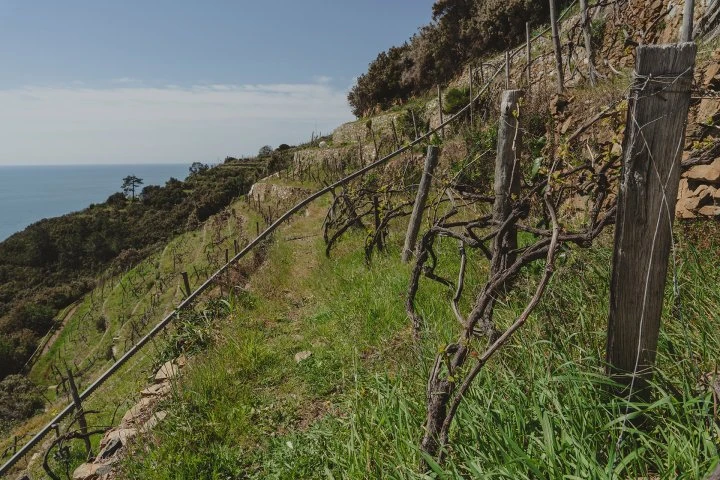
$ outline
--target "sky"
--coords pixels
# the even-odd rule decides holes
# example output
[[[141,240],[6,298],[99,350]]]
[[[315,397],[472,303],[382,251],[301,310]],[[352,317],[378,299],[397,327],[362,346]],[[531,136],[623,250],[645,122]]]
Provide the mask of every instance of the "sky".
[[[430,22],[432,0],[259,0],[253,1],[111,0],[0,0],[0,165],[158,163],[214,163],[227,157],[255,154],[262,145],[294,144],[309,140],[312,133],[330,133],[336,126],[353,119],[346,98],[347,91],[379,52],[408,40],[421,26]]]

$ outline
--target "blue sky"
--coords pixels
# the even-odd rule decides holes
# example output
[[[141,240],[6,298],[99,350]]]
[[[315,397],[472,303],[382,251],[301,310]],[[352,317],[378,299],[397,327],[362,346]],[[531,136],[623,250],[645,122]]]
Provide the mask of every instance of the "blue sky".
[[[432,0],[277,1],[90,1],[0,0],[0,164],[212,162],[227,155],[254,153],[264,144],[295,143],[308,139],[313,131],[327,133],[339,124],[352,118],[344,96],[352,83],[380,51],[407,40],[422,25],[430,21]]]

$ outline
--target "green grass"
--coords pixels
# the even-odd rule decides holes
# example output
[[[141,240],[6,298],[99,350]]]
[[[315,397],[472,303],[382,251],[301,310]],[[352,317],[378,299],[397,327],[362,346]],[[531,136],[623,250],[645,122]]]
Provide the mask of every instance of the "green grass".
[[[442,287],[424,280],[417,303],[430,328],[420,348],[414,346],[403,306],[409,268],[400,262],[397,241],[389,254],[376,257],[370,268],[363,263],[361,235],[342,241],[330,259],[324,258],[320,242],[276,242],[265,265],[253,280],[253,297],[230,302],[230,315],[220,328],[219,343],[194,359],[182,382],[179,398],[169,402],[170,418],[125,461],[127,478],[656,478],[703,478],[717,463],[719,443],[712,393],[699,385],[699,376],[716,370],[720,344],[715,332],[720,321],[720,273],[715,265],[719,247],[716,241],[699,251],[688,247],[681,232],[677,266],[680,295],[677,303],[669,286],[651,402],[630,404],[608,393],[613,389],[603,372],[610,261],[609,235],[592,251],[568,251],[539,309],[525,328],[495,357],[479,377],[458,412],[446,463],[426,473],[417,473],[428,367],[438,347],[458,334],[448,307],[449,293]],[[537,275],[531,271],[518,281],[520,288],[497,313],[500,322],[510,321],[530,294]],[[447,266],[456,254],[454,245],[446,241],[438,253]],[[289,231],[307,231],[320,212],[289,227]],[[476,286],[486,273],[473,262],[468,283]],[[304,349],[314,352],[311,358],[297,365],[292,355]]]

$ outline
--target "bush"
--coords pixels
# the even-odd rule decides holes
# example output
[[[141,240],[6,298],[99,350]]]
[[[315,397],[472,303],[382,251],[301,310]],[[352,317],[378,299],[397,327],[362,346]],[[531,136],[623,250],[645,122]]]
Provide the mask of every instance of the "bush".
[[[470,99],[469,94],[469,88],[451,88],[445,95],[443,106],[444,112],[448,114],[455,114],[468,104]]]
[[[0,382],[0,432],[8,430],[12,425],[18,421],[31,417],[43,408],[44,401],[41,395],[41,390],[29,380],[21,375],[10,375]]]

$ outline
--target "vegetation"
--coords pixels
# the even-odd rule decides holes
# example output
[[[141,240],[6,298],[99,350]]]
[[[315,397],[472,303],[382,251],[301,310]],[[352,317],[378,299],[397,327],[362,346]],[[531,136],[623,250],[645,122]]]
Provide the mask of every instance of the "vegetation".
[[[355,116],[360,117],[373,113],[377,108],[383,109],[405,102],[412,95],[419,95],[438,84],[446,83],[459,73],[465,64],[493,52],[503,50],[515,45],[524,38],[526,21],[535,26],[547,22],[549,7],[547,1],[518,0],[436,0],[433,6],[433,23],[423,27],[405,44],[380,53],[370,64],[366,73],[362,74],[347,96]],[[560,1],[561,6],[570,2]]]
[[[228,158],[224,164],[211,168],[200,163],[190,167],[190,176],[184,181],[170,179],[165,186],[146,185],[133,202],[121,193],[111,195],[104,203],[92,205],[83,211],[40,221],[0,243],[0,365],[0,378],[20,371],[53,325],[56,312],[69,305],[93,287],[95,276],[109,266],[120,271],[129,268],[176,235],[196,226],[224,208],[234,199],[245,192],[264,171],[268,163]],[[123,187],[131,196],[142,180],[132,175],[124,178]],[[271,168],[278,168],[285,164],[278,152]]]
[[[667,303],[681,307],[684,321],[677,322],[678,309],[666,308],[658,370],[651,403],[629,403],[608,394],[609,381],[602,375],[610,256],[608,236],[594,252],[569,249],[535,318],[485,370],[461,407],[452,449],[444,466],[433,465],[428,477],[415,473],[421,457],[417,444],[421,436],[426,379],[437,348],[452,339],[454,317],[445,314],[447,298],[444,287],[434,283],[419,293],[418,305],[435,327],[417,352],[402,304],[410,269],[399,261],[401,229],[394,232],[388,254],[379,257],[368,267],[363,256],[364,232],[352,234],[326,259],[321,241],[278,241],[268,256],[269,264],[254,277],[251,297],[229,299],[230,314],[216,336],[225,339],[197,357],[181,383],[181,396],[162,408],[170,410],[165,423],[136,447],[147,452],[126,458],[127,478],[536,478],[607,478],[612,471],[617,478],[688,476],[696,479],[709,472],[718,453],[718,427],[713,421],[713,394],[688,372],[712,372],[720,343],[711,333],[719,320],[720,294],[714,286],[720,277],[694,283],[700,272],[710,272],[720,245],[713,240],[701,250],[687,246],[678,252],[677,275],[683,292],[678,302],[669,290]],[[315,209],[310,216],[289,227],[283,236],[296,237],[321,217],[322,209]],[[512,317],[531,291],[522,291],[503,314]],[[296,365],[293,355],[302,350],[311,350],[313,356]],[[654,419],[643,429],[631,420],[643,416]],[[440,258],[456,255],[452,245],[437,251]],[[487,273],[468,270],[475,282]],[[452,269],[438,272],[449,277],[458,273]],[[702,235],[691,229],[679,236]]]

